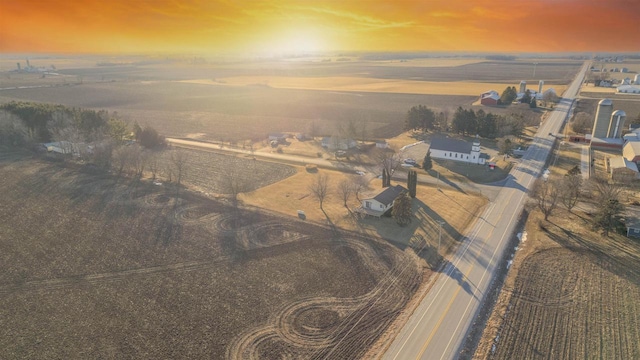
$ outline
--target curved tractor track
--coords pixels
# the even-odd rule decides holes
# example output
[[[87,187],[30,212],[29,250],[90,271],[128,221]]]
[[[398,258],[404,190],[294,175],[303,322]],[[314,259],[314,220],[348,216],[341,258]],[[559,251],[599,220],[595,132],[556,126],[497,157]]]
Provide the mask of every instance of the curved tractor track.
[[[362,355],[375,340],[380,333],[403,307],[413,292],[413,287],[419,283],[419,272],[417,267],[399,253],[393,253],[391,268],[386,269],[385,274],[372,290],[361,296],[351,298],[317,297],[302,299],[285,304],[276,314],[271,316],[267,324],[251,329],[234,340],[227,348],[227,359],[287,359],[294,358],[323,359],[335,359],[356,358]],[[346,239],[342,245],[355,249],[362,262],[371,270],[377,269],[382,263],[373,248],[360,241]]]

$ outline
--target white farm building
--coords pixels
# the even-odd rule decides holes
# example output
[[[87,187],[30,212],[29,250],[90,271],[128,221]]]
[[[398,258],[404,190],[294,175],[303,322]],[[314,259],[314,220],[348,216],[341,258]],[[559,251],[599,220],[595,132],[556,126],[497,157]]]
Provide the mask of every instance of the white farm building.
[[[488,158],[488,155],[480,152],[480,142],[475,139],[472,143],[462,140],[447,138],[434,138],[431,142],[429,150],[432,158],[458,161],[476,164],[484,164]]]

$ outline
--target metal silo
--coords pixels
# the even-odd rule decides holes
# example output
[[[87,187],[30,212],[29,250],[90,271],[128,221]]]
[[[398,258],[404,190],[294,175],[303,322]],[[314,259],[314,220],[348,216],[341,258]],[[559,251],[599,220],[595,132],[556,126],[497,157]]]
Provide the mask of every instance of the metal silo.
[[[606,138],[608,134],[609,127],[612,113],[613,113],[613,107],[611,99],[602,99],[598,104],[596,112],[595,120],[592,133],[592,138]]]
[[[625,121],[626,117],[626,113],[622,110],[617,110],[612,113],[609,127],[608,132],[608,138],[621,138],[622,131]]]

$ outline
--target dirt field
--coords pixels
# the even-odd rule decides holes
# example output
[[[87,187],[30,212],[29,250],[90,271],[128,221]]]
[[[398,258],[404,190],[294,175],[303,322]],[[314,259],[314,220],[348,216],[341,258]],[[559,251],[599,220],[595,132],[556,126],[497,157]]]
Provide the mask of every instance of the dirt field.
[[[517,85],[522,78],[534,83],[543,78],[548,86],[564,86],[578,70],[580,63],[573,61],[539,61],[535,79],[531,79],[533,63],[526,61],[501,62],[454,59],[446,66],[446,59],[417,60],[400,63],[365,61],[327,62],[275,62],[200,64],[154,59],[124,59],[120,65],[96,66],[99,61],[118,62],[114,59],[82,58],[77,60],[53,59],[31,59],[34,66],[57,65],[59,76],[40,79],[28,74],[2,73],[8,85],[14,86],[26,85],[44,87],[0,90],[0,103],[15,100],[58,103],[70,106],[114,111],[133,122],[151,125],[167,136],[180,137],[196,134],[207,140],[225,140],[264,139],[269,132],[307,132],[312,121],[318,122],[321,134],[331,135],[336,132],[337,124],[353,119],[367,121],[368,136],[373,139],[394,137],[401,132],[408,109],[421,103],[435,110],[453,113],[458,106],[471,106],[478,96],[477,90],[485,91],[494,84],[500,92],[508,85]],[[253,78],[259,76],[288,80],[317,79],[324,82],[342,78],[366,85],[361,91],[351,85],[346,87],[351,91],[284,89],[274,88],[260,83],[246,86],[227,86],[220,79],[242,77]],[[432,95],[393,93],[402,92],[405,82],[428,87],[430,92],[458,95]],[[24,59],[3,59],[3,69],[14,69],[16,60],[24,63]],[[186,84],[177,81],[204,79],[218,85]],[[474,90],[465,90],[467,82],[476,84]],[[391,87],[383,84],[394,83]]]
[[[186,80],[180,82],[184,83],[208,85],[243,86],[266,86],[274,88],[289,89],[314,90],[346,92],[366,92],[413,94],[448,95],[461,96],[459,95],[476,96],[490,89],[503,89],[507,86],[503,83],[475,82],[436,82],[409,80],[397,80],[360,77],[296,77],[274,76],[239,76],[210,80],[206,79]],[[553,88],[560,94],[567,88],[563,85],[558,85]]]
[[[194,190],[213,195],[229,193],[227,174],[233,171],[237,180],[242,180],[242,190],[251,191],[275,183],[293,175],[297,172],[296,168],[282,164],[255,160],[252,158],[241,155],[237,156],[220,154],[212,152],[186,149],[180,149],[187,153],[186,170],[183,181],[185,185]],[[162,156],[162,166],[170,166],[171,152],[177,150],[166,150]]]
[[[526,241],[521,242],[474,359],[572,358],[635,359],[640,357],[640,303],[637,299],[640,295],[640,243],[618,234],[605,238],[591,228],[591,215],[594,204],[587,202],[581,204],[571,213],[563,209],[557,209],[546,223],[538,210],[531,212],[526,225]],[[551,171],[557,176],[580,161],[575,148],[567,148]]]
[[[411,255],[370,236],[366,238],[335,232],[319,226],[244,209],[236,219],[230,206],[183,192],[178,198],[171,189],[88,174],[15,154],[0,153],[0,235],[3,244],[0,256],[0,358],[272,358],[276,355],[293,358],[356,358],[362,355],[403,307],[421,280],[421,271]]]

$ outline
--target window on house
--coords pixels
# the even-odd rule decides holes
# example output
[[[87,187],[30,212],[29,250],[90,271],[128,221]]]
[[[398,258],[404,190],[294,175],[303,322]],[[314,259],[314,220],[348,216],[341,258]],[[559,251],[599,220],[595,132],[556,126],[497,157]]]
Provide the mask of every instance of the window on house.
[[[380,205],[380,208],[383,209],[384,209],[384,207],[381,203]]]
[[[455,155],[455,158],[459,157],[458,156],[457,152]]]
[[[466,155],[466,159],[468,159],[468,155]]]
[[[365,202],[365,207],[367,208],[371,208],[371,203],[368,201]]]

